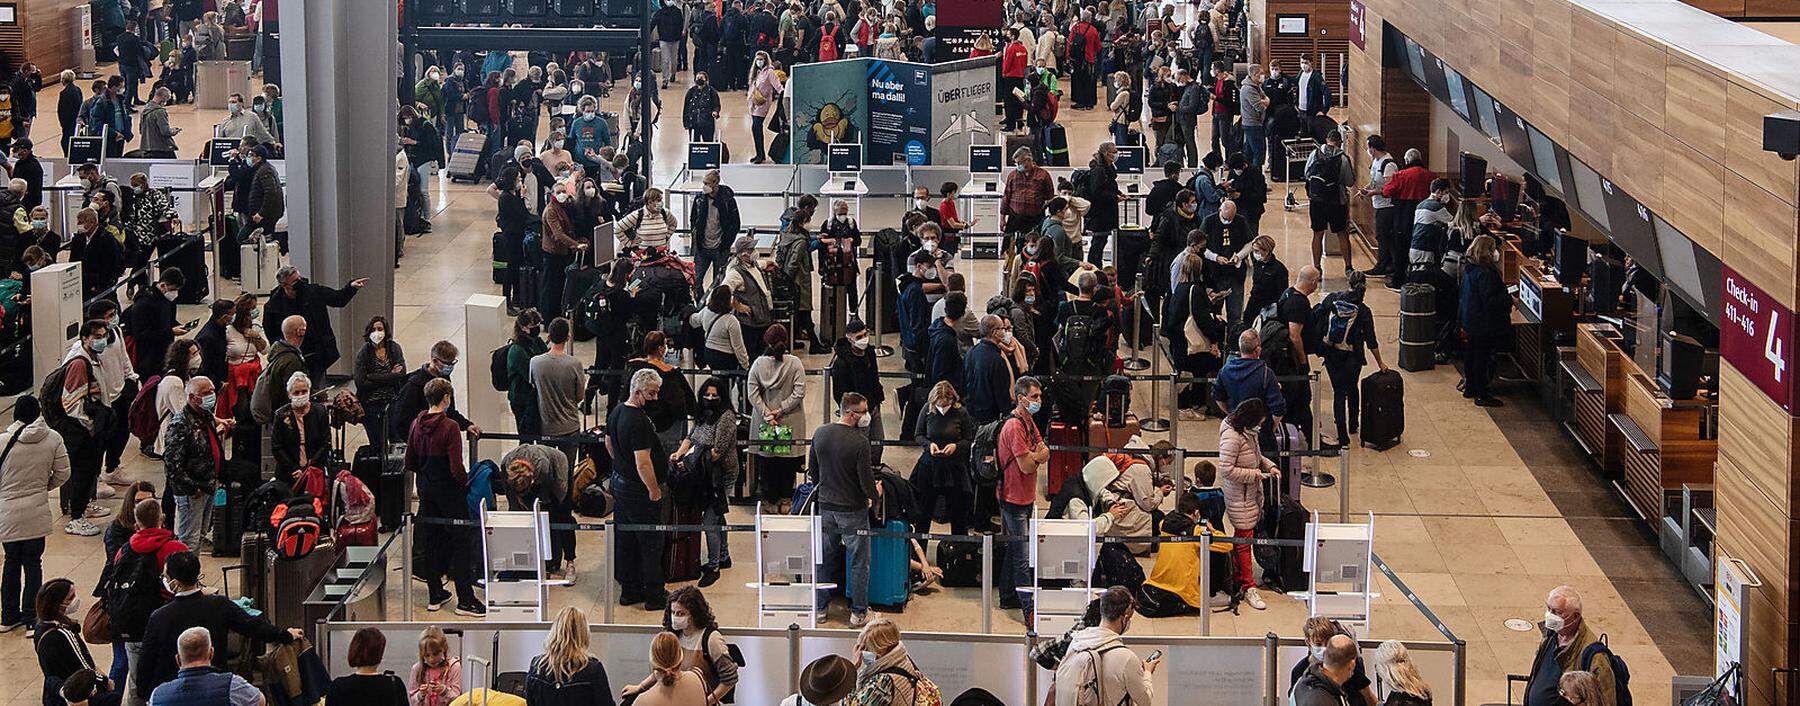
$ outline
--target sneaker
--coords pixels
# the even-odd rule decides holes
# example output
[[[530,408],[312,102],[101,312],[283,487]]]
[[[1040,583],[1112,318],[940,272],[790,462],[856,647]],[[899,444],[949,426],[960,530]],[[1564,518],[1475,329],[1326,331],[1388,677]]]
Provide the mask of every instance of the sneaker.
[[[100,528],[90,523],[85,519],[77,518],[69,521],[64,528],[65,533],[76,536],[95,536],[101,533]]]
[[[36,635],[36,630],[35,625],[26,626],[24,637],[29,640],[35,639]]]
[[[698,582],[699,588],[706,588],[711,586],[719,580],[721,574],[716,570],[704,570]]]
[[[1219,593],[1214,593],[1208,600],[1208,604],[1209,608],[1226,608],[1231,606],[1232,600],[1231,596]]]
[[[130,481],[125,480],[115,468],[114,470],[101,473],[98,479],[101,483],[109,485],[129,485]]]
[[[0,624],[0,633],[9,633],[15,630],[28,627],[30,626],[25,622],[21,621],[17,622]]]
[[[1474,404],[1481,407],[1502,407],[1506,405],[1502,400],[1489,396],[1475,398]]]
[[[485,605],[478,601],[474,601],[465,603],[459,602],[454,609],[454,614],[469,617],[484,617],[488,614]]]
[[[618,606],[629,606],[644,602],[643,598],[638,596],[626,594],[621,594],[618,598]]]
[[[1384,286],[1387,290],[1395,292],[1403,292],[1404,290],[1403,285],[1396,283],[1390,280]]]
[[[1253,587],[1246,590],[1245,602],[1253,608],[1257,610],[1266,610],[1267,606],[1265,602],[1262,598],[1258,589]]]
[[[453,599],[448,595],[428,599],[427,609],[431,612],[438,612]]]
[[[728,557],[719,562],[718,568],[720,571],[727,570],[732,568],[732,560]]]
[[[1179,411],[1179,418],[1185,421],[1199,421],[1205,419],[1205,415],[1201,410],[1195,409],[1184,408]]]
[[[854,629],[860,629],[868,623],[869,619],[867,612],[860,612],[862,613],[853,612],[850,617],[849,622],[849,626]]]
[[[112,514],[112,510],[97,503],[90,503],[84,515],[89,518],[98,518],[107,517]]]
[[[100,483],[96,485],[95,499],[112,499],[117,497],[117,491],[111,485],[104,483]]]

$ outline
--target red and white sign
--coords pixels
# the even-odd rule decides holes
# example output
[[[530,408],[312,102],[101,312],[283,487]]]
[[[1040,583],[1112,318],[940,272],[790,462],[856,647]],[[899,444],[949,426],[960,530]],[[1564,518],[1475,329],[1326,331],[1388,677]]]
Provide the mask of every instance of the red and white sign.
[[[1797,328],[1793,311],[1782,305],[1771,295],[1727,266],[1722,268],[1722,306],[1719,324],[1721,356],[1786,411],[1791,412],[1795,386],[1795,359],[1793,345]]]
[[[1365,29],[1366,8],[1362,0],[1349,0],[1349,24],[1348,33],[1349,41],[1360,50],[1366,50]]]

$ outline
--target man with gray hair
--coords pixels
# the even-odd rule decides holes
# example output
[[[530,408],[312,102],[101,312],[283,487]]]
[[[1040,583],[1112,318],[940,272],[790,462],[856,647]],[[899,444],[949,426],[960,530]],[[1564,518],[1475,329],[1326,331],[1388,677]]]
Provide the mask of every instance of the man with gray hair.
[[[1545,603],[1546,609],[1542,625],[1543,638],[1533,659],[1524,701],[1527,706],[1548,706],[1565,703],[1558,694],[1558,683],[1565,672],[1580,670],[1591,672],[1600,692],[1600,699],[1591,703],[1595,706],[1614,706],[1617,702],[1618,685],[1611,660],[1611,650],[1585,621],[1581,596],[1569,585],[1561,585],[1549,591]]]
[[[181,128],[171,126],[166,108],[173,99],[173,92],[166,86],[160,86],[153,91],[150,102],[145,105],[139,117],[140,129],[140,141],[136,156],[147,158],[162,158],[171,159],[176,157],[176,149],[175,136],[181,132]]]
[[[1097,267],[1104,266],[1103,258],[1106,246],[1112,232],[1118,229],[1120,222],[1120,204],[1125,198],[1120,190],[1115,163],[1119,152],[1118,146],[1112,142],[1101,142],[1089,164],[1085,184],[1074,184],[1077,193],[1083,193],[1090,203],[1086,216],[1085,229],[1092,234],[1088,245],[1087,261]]]
[[[857,392],[846,392],[841,398],[838,418],[821,426],[813,432],[806,465],[808,478],[817,483],[816,501],[823,528],[827,533],[820,571],[845,564],[844,551],[849,550],[846,589],[851,611],[850,626],[859,629],[867,620],[870,539],[853,533],[870,528],[869,511],[882,497],[871,463],[867,431],[872,412],[865,397]],[[828,609],[829,593],[821,593],[817,611],[822,614]]]
[[[662,484],[667,478],[668,454],[643,406],[658,397],[662,383],[661,375],[653,367],[637,370],[630,378],[628,398],[607,415],[605,446],[612,460],[610,488],[615,500],[615,518],[618,524],[647,526],[661,522]],[[646,530],[621,529],[616,545],[614,576],[621,586],[620,605],[642,604],[645,611],[662,611],[666,605],[662,560],[664,539],[662,533]]]
[[[1077,110],[1092,110],[1096,105],[1096,71],[1102,47],[1100,33],[1093,23],[1093,9],[1089,7],[1081,9],[1080,20],[1073,25],[1069,31],[1067,47],[1068,60],[1071,64],[1072,98],[1073,108]]]
[[[308,336],[309,326],[307,320],[296,314],[280,319],[281,338],[273,343],[268,351],[265,363],[265,373],[259,380],[252,399],[252,414],[257,424],[266,424],[274,418],[274,412],[283,404],[279,401],[285,398],[287,381],[297,372],[305,372],[307,368],[302,348]]]
[[[308,333],[301,350],[305,357],[309,376],[312,380],[324,382],[327,370],[341,357],[327,308],[345,308],[367,282],[367,278],[352,279],[345,286],[335,289],[313,283],[303,276],[293,266],[286,266],[278,270],[276,278],[279,286],[268,294],[263,317],[265,321],[284,321],[288,316],[299,315],[306,321]]]
[[[1268,406],[1270,416],[1278,425],[1287,413],[1287,405],[1277,378],[1261,358],[1261,339],[1258,330],[1252,329],[1241,332],[1239,336],[1236,354],[1224,364],[1212,383],[1212,397],[1221,417],[1233,410],[1246,399],[1262,398]]]
[[[213,493],[218,484],[225,446],[220,434],[232,429],[232,420],[218,420],[215,415],[216,403],[215,383],[206,377],[197,375],[190,378],[185,386],[186,404],[171,414],[164,438],[163,458],[167,480],[167,491],[174,499],[174,527],[177,536],[187,547],[198,547],[202,532],[210,523]]]
[[[259,706],[266,703],[262,692],[239,675],[214,668],[212,664],[214,649],[209,631],[204,627],[191,627],[180,633],[177,642],[177,654],[180,670],[173,680],[157,686],[150,696],[149,703],[153,706]]]
[[[1000,346],[1011,341],[1011,320],[987,313],[978,320],[979,340],[964,358],[963,384],[961,390],[972,421],[979,426],[995,421],[1011,406],[1011,388],[1019,371],[1013,369],[1010,359]]]

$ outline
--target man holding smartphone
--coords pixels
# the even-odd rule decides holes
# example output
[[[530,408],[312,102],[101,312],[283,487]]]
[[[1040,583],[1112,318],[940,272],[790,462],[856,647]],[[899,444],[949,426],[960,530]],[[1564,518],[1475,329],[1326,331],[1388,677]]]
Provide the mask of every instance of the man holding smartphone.
[[[1114,585],[1099,597],[1100,625],[1078,629],[1073,633],[1069,647],[1054,676],[1055,706],[1071,706],[1084,703],[1123,704],[1130,706],[1147,706],[1153,699],[1152,676],[1163,660],[1161,652],[1154,652],[1147,662],[1123,644],[1122,637],[1128,630],[1135,613],[1134,599],[1129,589]]]

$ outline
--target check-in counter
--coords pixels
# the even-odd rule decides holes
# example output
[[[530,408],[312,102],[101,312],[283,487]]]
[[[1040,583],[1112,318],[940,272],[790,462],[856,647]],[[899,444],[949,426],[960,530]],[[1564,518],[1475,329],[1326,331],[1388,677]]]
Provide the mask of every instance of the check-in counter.
[[[1609,424],[1620,434],[1619,452],[1622,476],[1614,482],[1640,517],[1652,522],[1660,522],[1669,493],[1678,493],[1685,484],[1711,484],[1717,453],[1716,428],[1717,403],[1703,399],[1673,400],[1664,395],[1651,377],[1626,359],[1622,394],[1625,412],[1608,415]]]
[[[1613,430],[1608,418],[1611,414],[1623,412],[1624,366],[1628,359],[1618,345],[1619,334],[1611,326],[1595,323],[1583,323],[1576,326],[1575,357],[1561,361],[1562,370],[1573,388],[1572,414],[1566,425],[1571,434],[1597,464],[1608,479],[1616,477],[1620,467],[1619,435]]]
[[[1515,310],[1515,355],[1522,371],[1528,379],[1543,384],[1554,385],[1558,346],[1573,329],[1573,297],[1556,278],[1544,271],[1533,261],[1527,260],[1519,271],[1517,291],[1514,298]]]

